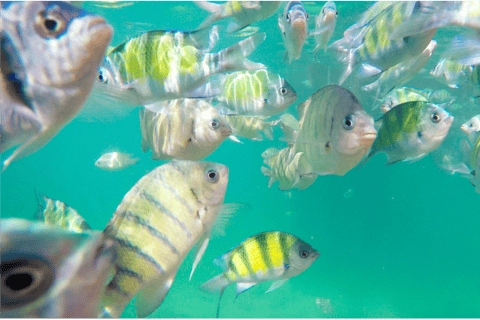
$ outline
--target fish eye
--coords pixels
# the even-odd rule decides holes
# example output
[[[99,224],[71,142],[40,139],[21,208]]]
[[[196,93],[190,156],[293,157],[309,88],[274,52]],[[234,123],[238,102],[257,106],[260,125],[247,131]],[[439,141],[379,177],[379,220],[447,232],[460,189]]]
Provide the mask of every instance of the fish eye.
[[[210,126],[210,128],[215,129],[219,128],[220,124],[219,120],[215,119],[212,119],[209,124]]]
[[[102,71],[100,71],[98,76],[98,80],[103,83],[107,83],[107,80],[105,76],[104,76]]]
[[[300,257],[303,258],[307,258],[309,256],[309,252],[307,250],[304,250],[300,251]]]
[[[46,13],[45,11],[38,12],[35,22],[35,29],[38,34],[43,38],[48,39],[55,38],[66,30],[67,23],[63,17],[59,14],[54,12],[50,13]]]
[[[306,18],[308,21],[309,16],[307,12],[306,14]]]
[[[431,116],[431,118],[432,122],[437,123],[439,123],[441,121],[441,117],[439,113],[438,112],[434,112]]]
[[[344,129],[349,130],[353,129],[355,125],[355,121],[353,116],[352,115],[348,115],[344,118],[343,125]]]
[[[287,11],[286,18],[286,20],[289,21],[290,19],[290,15]]]
[[[338,16],[338,10],[336,10],[336,16]]]
[[[280,94],[283,95],[287,94],[288,91],[286,87],[281,87],[279,90]]]
[[[207,171],[206,174],[207,179],[211,182],[217,182],[218,180],[218,176],[219,176],[217,171],[212,169],[211,169]]]

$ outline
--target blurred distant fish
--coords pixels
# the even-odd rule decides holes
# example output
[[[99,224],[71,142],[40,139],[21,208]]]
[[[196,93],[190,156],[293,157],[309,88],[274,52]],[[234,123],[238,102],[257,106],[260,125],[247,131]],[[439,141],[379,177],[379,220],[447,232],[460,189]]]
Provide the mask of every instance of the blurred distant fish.
[[[226,287],[232,283],[236,283],[236,297],[257,284],[270,280],[274,280],[267,293],[272,291],[280,287],[289,279],[300,274],[310,267],[315,260],[320,256],[320,253],[308,244],[295,236],[284,232],[272,231],[274,232],[263,232],[247,239],[238,246],[221,256],[215,259],[214,263],[222,269],[223,273],[215,277],[202,285],[202,289],[212,293],[216,292],[220,293],[216,316],[218,318],[219,314],[220,302],[221,297]]]
[[[51,226],[58,226],[68,230],[72,232],[79,233],[87,232],[91,230],[91,228],[87,223],[83,217],[79,215],[77,211],[71,207],[60,201],[51,199],[45,196],[42,196],[42,200],[38,199],[39,205],[39,213],[38,218],[44,221],[46,225]]]
[[[218,4],[206,1],[193,1],[197,6],[211,13],[213,13],[200,25],[199,29],[207,27],[222,19],[229,17],[233,17],[236,21],[229,24],[227,28],[227,32],[231,33],[242,29],[257,21],[263,20],[271,16],[276,12],[280,5],[280,1],[228,1],[222,4]]]
[[[385,98],[380,108],[384,113],[388,112],[389,110],[398,105],[406,102],[415,101],[423,101],[428,102],[427,97],[431,93],[408,87],[401,87],[403,88],[398,88],[391,91]]]
[[[452,170],[466,174],[472,184],[476,187],[475,191],[480,194],[480,115],[476,115],[463,124],[461,126],[461,130],[467,135],[468,143],[463,145],[463,150],[465,158],[464,167],[458,166],[456,167],[464,170]]]
[[[424,101],[411,101],[396,106],[390,110],[377,121],[382,125],[378,132],[378,136],[373,144],[366,160],[377,153],[384,152],[387,156],[387,164],[392,164],[401,161],[416,161],[422,158],[432,151],[439,147],[448,133],[454,118],[444,109],[434,104],[428,103]]]
[[[135,164],[139,161],[139,158],[133,158],[131,154],[127,154],[119,152],[109,152],[111,153],[106,153],[100,156],[100,158],[96,160],[95,165],[96,166],[104,170],[111,171],[116,171],[124,169],[129,167]]]
[[[196,99],[179,99],[169,101],[159,102],[155,104],[155,108],[159,108],[159,112],[154,112],[148,109],[140,109],[140,124],[142,136],[142,149],[145,153],[148,149],[152,149],[152,159],[157,160],[181,159],[188,160],[199,160],[203,159],[215,151],[220,145],[232,132],[232,130],[227,122],[220,116],[215,108],[209,103],[204,100]]]
[[[315,57],[319,51],[322,50],[325,52],[327,51],[327,45],[335,29],[336,21],[338,14],[335,3],[332,1],[327,1],[323,7],[320,13],[315,19],[315,30],[313,33],[316,46],[313,50]]]
[[[207,82],[209,76],[216,74],[241,70],[255,70],[263,68],[263,64],[251,62],[247,58],[265,38],[265,33],[258,33],[216,53],[208,53],[218,39],[217,27],[189,32],[156,30],[143,33],[115,47],[106,57],[100,69],[95,93],[99,96],[120,103],[131,105],[149,105],[160,101],[191,97],[192,91]]]
[[[278,23],[282,36],[285,48],[286,49],[284,57],[284,61],[288,61],[289,65],[292,61],[300,59],[302,49],[308,34],[308,15],[301,2],[302,1],[290,1],[286,3],[283,15],[278,18]]]
[[[429,5],[430,2],[415,1],[417,2],[400,1],[396,2],[389,2],[375,6],[378,10],[371,11],[376,14],[363,24],[355,24],[345,32],[343,38],[332,43],[329,48],[338,52],[338,60],[347,67],[340,79],[339,83],[342,84],[357,66],[361,66],[358,76],[363,77],[374,76],[402,62],[413,58],[421,54],[430,43],[437,29],[430,30],[403,38],[391,40],[391,35],[402,22],[411,15],[418,11],[422,10]]]
[[[268,139],[273,140],[273,126],[278,124],[279,120],[269,121],[271,122],[266,121],[267,117],[255,117],[236,115],[225,115],[224,118],[229,125],[232,129],[232,134],[236,136],[240,136],[249,139],[259,141],[263,141],[263,135],[265,135]]]
[[[104,239],[103,234],[97,231],[90,233],[77,234],[61,228],[48,226],[42,223],[19,219],[1,219],[2,236],[1,247],[1,276],[2,280],[1,293],[2,318],[18,317],[37,318],[92,318],[97,316],[100,309],[100,301],[108,280],[111,275],[116,252],[113,241]]]
[[[4,163],[3,170],[12,162],[35,152],[49,142],[79,111],[90,93],[96,77],[99,64],[112,37],[112,29],[103,18],[66,3],[58,2],[6,2],[2,1],[0,13],[1,43],[0,90],[1,101],[0,152],[2,153],[13,147],[20,145]]]
[[[198,243],[199,247],[192,270],[192,274],[206,249],[209,241],[212,226],[223,214],[223,202],[228,182],[228,168],[224,165],[210,162],[172,161],[155,169],[140,179],[124,197],[104,231],[105,235],[115,241],[118,247],[118,256],[115,263],[115,275],[108,285],[104,299],[105,307],[102,315],[116,318],[120,317],[126,305],[136,296],[135,306],[138,317],[146,317],[158,308],[169,291],[179,267],[193,246]]]
[[[465,84],[468,80],[466,70],[470,67],[450,60],[445,59],[441,59],[430,73],[435,79],[441,82],[447,84],[451,88],[459,88],[459,84]]]
[[[368,91],[376,90],[376,98],[382,98],[397,86],[403,85],[415,76],[426,64],[430,59],[431,56],[437,45],[436,41],[433,39],[424,51],[416,57],[402,62],[388,69],[381,74],[378,80],[368,85],[363,86],[361,90]]]
[[[131,6],[136,3],[132,1],[93,1],[95,2],[91,2],[91,5],[102,8],[105,8],[116,9]]]
[[[253,71],[242,71],[220,76],[220,79],[207,84],[211,86],[207,91],[207,97],[210,89],[212,93],[212,99],[221,102],[216,108],[223,114],[233,114],[251,116],[269,116],[279,114],[289,107],[297,98],[297,94],[293,87],[282,77],[278,74],[269,71],[264,69]]]

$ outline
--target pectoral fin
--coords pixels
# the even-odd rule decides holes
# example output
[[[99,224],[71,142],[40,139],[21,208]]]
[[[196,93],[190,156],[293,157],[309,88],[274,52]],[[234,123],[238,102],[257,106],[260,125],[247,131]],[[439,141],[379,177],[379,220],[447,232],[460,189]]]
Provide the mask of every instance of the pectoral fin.
[[[282,286],[287,280],[288,279],[282,279],[274,281],[270,287],[266,292],[267,293],[268,293]]]
[[[198,246],[196,252],[196,256],[193,264],[191,273],[190,274],[189,280],[191,280],[193,274],[196,267],[200,261],[203,255],[204,254],[209,242],[209,235],[204,235],[199,242],[201,241],[202,242],[200,246]]]
[[[176,274],[176,271],[173,275],[166,279],[154,280],[147,284],[139,293],[136,298],[135,305],[136,312],[138,317],[142,318],[146,317],[155,311],[161,304],[165,298],[172,284]]]

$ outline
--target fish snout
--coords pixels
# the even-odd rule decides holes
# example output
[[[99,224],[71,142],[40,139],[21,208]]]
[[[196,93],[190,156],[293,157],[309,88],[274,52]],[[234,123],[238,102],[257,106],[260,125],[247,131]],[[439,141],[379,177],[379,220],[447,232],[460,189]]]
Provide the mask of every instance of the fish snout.
[[[467,134],[469,133],[468,126],[467,124],[462,124],[460,128],[461,130]]]
[[[229,127],[225,127],[221,129],[221,132],[222,136],[227,137],[232,133],[232,129]]]

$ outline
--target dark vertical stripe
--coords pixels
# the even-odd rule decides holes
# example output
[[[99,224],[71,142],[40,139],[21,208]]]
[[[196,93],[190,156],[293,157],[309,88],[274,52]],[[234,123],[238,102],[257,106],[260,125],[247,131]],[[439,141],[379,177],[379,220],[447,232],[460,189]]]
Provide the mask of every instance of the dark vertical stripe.
[[[159,272],[164,273],[166,273],[164,269],[154,258],[149,255],[145,253],[138,247],[133,245],[126,240],[118,238],[119,237],[113,237],[113,238],[118,244],[119,245],[127,250],[132,251],[139,255],[140,256],[145,260],[151,263]]]
[[[267,238],[267,233],[263,232],[264,233],[261,233],[256,236],[256,240],[260,249],[260,253],[263,260],[265,264],[269,270],[272,269],[272,265],[273,265],[269,255],[267,245],[267,241],[266,236]]]
[[[281,232],[279,233],[280,245],[284,258],[284,264],[289,264],[289,249],[287,245],[287,239],[288,235],[285,233]]]

